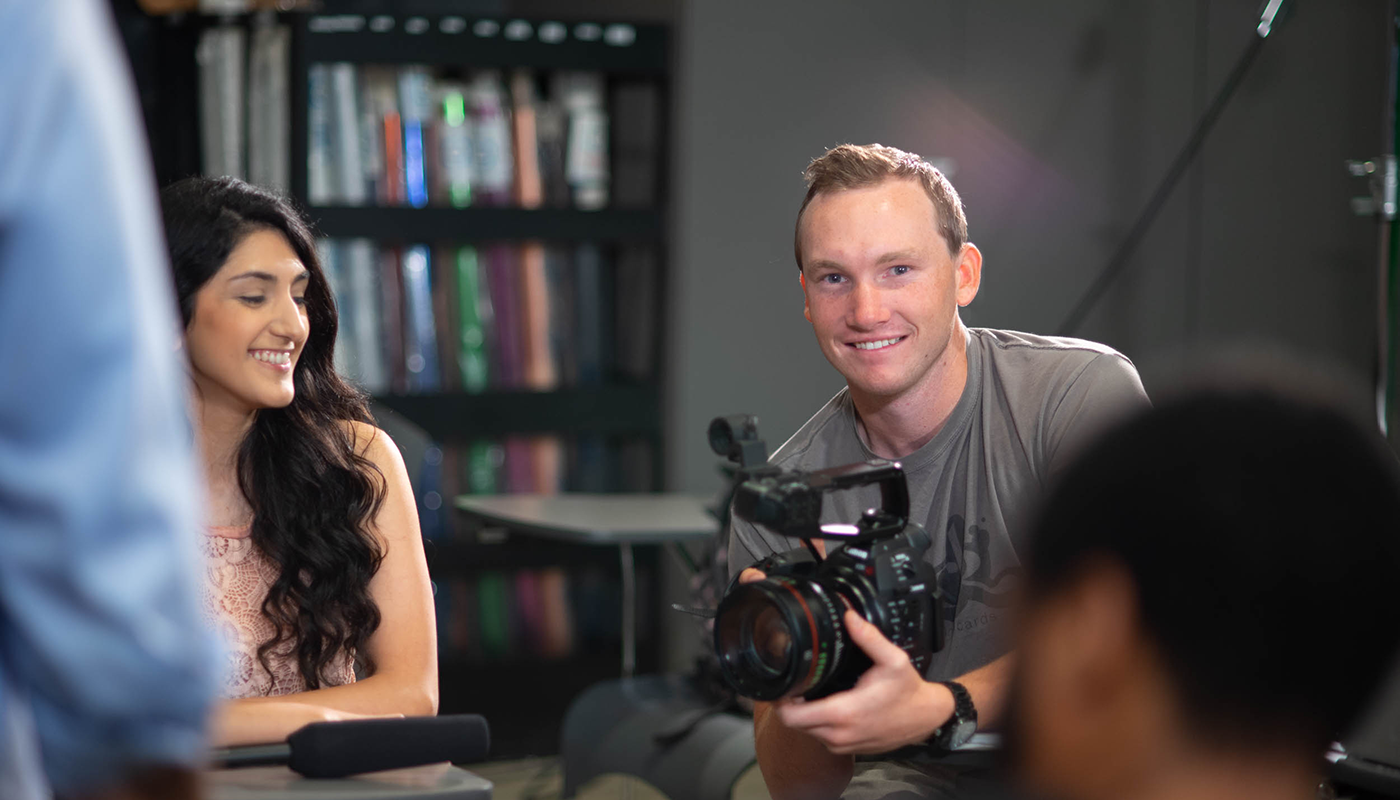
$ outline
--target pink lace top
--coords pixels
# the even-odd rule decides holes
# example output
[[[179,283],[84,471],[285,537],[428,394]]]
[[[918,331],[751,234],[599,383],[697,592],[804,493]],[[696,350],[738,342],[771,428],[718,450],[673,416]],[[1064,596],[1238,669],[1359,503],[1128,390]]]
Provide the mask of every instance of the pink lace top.
[[[292,642],[287,642],[267,654],[268,669],[263,669],[257,657],[258,647],[274,635],[274,625],[261,613],[261,605],[279,572],[277,566],[253,546],[250,527],[208,527],[203,541],[206,575],[201,585],[201,604],[203,616],[224,642],[227,661],[224,674],[222,695],[228,699],[280,695],[304,691],[307,687],[298,667]],[[323,685],[340,685],[354,682],[353,657],[342,651],[324,670]]]

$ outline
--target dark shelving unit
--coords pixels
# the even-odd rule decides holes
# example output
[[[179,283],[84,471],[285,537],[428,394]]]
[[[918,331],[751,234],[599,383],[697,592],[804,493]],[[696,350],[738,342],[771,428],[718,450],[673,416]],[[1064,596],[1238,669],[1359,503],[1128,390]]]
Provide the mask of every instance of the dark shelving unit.
[[[376,401],[418,424],[432,437],[441,441],[461,441],[508,432],[514,434],[557,433],[563,434],[594,433],[612,435],[649,435],[658,431],[661,420],[658,388],[651,385],[612,385],[566,389],[551,392],[505,391],[477,394],[453,393],[390,395],[376,396]]]
[[[305,57],[312,62],[350,61],[367,63],[408,64],[430,63],[467,68],[517,67],[544,70],[567,69],[591,69],[622,76],[663,76],[668,68],[667,44],[668,32],[664,26],[551,20],[521,20],[532,27],[530,38],[512,39],[509,24],[515,19],[499,17],[473,17],[450,14],[340,14],[317,14],[310,19]],[[540,25],[561,24],[568,30],[563,40],[544,42],[537,35]],[[626,45],[609,43],[609,31],[623,29],[632,35]],[[579,27],[592,25],[598,35],[586,41],[578,38]],[[492,35],[480,35],[480,30],[493,30]]]
[[[662,214],[656,210],[606,209],[593,211],[553,208],[531,209],[509,208],[433,208],[317,206],[308,208],[308,215],[320,233],[329,237],[363,237],[382,240],[414,240],[447,238],[461,242],[529,239],[555,241],[660,242],[665,235]]]
[[[296,16],[292,42],[292,187],[321,235],[334,238],[362,237],[389,243],[464,243],[531,240],[560,243],[592,241],[606,246],[640,244],[657,248],[656,320],[664,320],[667,174],[669,121],[670,28],[656,23],[635,24],[562,18],[526,20],[533,35],[526,39],[512,38],[510,26],[518,17],[469,14],[471,4],[446,2],[392,3],[363,0],[326,0],[318,13]],[[617,79],[654,81],[660,96],[656,205],[647,208],[609,207],[600,209],[483,207],[453,208],[310,206],[307,202],[307,78],[311,64],[331,62],[396,65],[421,64],[455,74],[478,69],[587,70],[603,72],[610,84]],[[662,489],[660,343],[652,381],[638,383],[607,376],[602,384],[567,387],[547,392],[493,390],[482,393],[385,394],[374,401],[413,422],[439,443],[458,443],[515,435],[597,436],[645,442],[651,454],[650,490]],[[482,713],[492,723],[492,758],[557,753],[560,723],[571,700],[591,684],[620,675],[620,641],[590,641],[564,659],[467,660],[447,652],[440,661],[440,711]],[[463,532],[457,519],[458,537],[427,542],[428,564],[436,582],[486,570],[507,571],[565,565],[567,569],[598,569],[614,581],[619,575],[616,550],[515,536],[484,543]],[[638,670],[655,671],[661,660],[660,613],[651,613],[639,629]],[[639,546],[635,557],[639,574],[658,575],[659,549]],[[536,34],[550,21],[568,34],[562,41],[541,41]],[[615,36],[629,32],[624,45]]]

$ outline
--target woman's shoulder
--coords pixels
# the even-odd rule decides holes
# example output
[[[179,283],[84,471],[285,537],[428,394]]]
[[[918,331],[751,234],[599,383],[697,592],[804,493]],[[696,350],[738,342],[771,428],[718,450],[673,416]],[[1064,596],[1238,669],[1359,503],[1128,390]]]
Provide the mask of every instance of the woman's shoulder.
[[[342,424],[349,436],[352,448],[356,454],[382,467],[386,465],[402,464],[402,457],[397,446],[386,432],[370,423],[357,420],[343,420]]]

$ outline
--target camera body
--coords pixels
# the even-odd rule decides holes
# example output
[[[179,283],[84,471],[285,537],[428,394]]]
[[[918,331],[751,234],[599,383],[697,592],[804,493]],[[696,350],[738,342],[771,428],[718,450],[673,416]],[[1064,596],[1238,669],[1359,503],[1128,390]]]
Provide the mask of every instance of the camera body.
[[[851,688],[870,665],[867,655],[851,640],[842,619],[847,608],[855,611],[906,652],[921,675],[943,643],[941,597],[932,568],[923,559],[932,542],[924,528],[908,520],[909,502],[905,478],[899,463],[875,460],[810,472],[783,470],[768,464],[751,417],[719,418],[711,426],[711,446],[741,463],[734,499],[733,514],[782,534],[804,539],[808,546],[767,557],[753,566],[767,576],[761,581],[732,585],[716,612],[715,646],[724,678],[740,695],[764,701],[798,695],[813,699]],[[824,494],[873,484],[881,488],[881,507],[868,510],[855,524],[819,524]],[[810,539],[842,540],[823,560]],[[719,425],[741,432],[739,436],[715,436]]]

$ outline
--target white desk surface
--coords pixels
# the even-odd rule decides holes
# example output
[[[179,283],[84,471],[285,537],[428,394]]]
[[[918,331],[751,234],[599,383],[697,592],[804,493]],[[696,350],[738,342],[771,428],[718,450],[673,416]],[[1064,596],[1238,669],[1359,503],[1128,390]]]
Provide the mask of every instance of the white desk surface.
[[[565,541],[598,544],[655,544],[713,537],[718,529],[718,522],[705,511],[705,506],[714,498],[691,495],[654,493],[650,494],[463,495],[456,498],[456,506],[465,513],[486,523],[502,526],[514,531]]]

